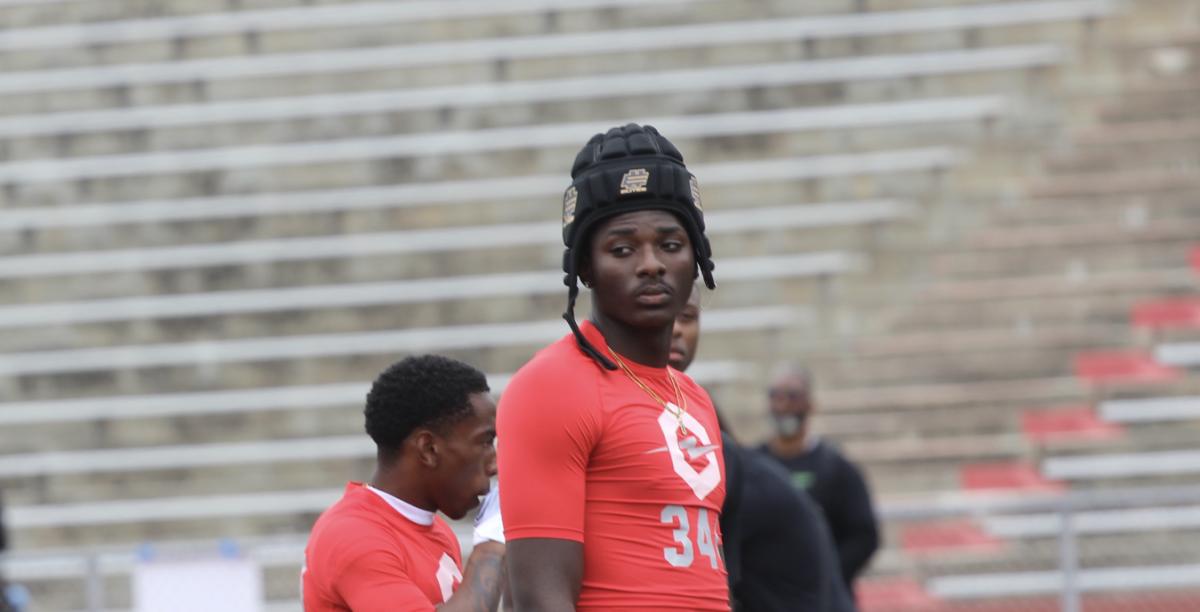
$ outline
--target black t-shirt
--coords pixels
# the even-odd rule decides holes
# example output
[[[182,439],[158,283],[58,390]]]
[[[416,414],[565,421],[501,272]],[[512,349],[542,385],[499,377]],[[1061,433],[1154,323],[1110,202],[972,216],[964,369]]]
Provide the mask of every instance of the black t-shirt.
[[[722,525],[726,551],[726,560],[736,610],[747,612],[854,612],[854,605],[840,577],[835,548],[819,509],[805,494],[792,488],[786,471],[755,452],[742,449],[726,436],[724,440],[727,478],[727,498],[722,513]]]
[[[722,445],[726,471],[725,477],[726,487],[726,494],[719,521],[723,540],[722,552],[726,567],[731,590],[741,580],[741,538],[740,525],[738,520],[744,488],[744,482],[742,458],[746,454],[728,434],[722,431]]]
[[[837,548],[841,572],[847,586],[852,591],[853,581],[866,566],[879,546],[878,528],[866,482],[858,468],[841,454],[833,444],[820,440],[810,451],[795,457],[783,458],[773,455],[766,444],[758,449],[777,461],[790,472],[791,482],[798,488],[807,491],[822,510]]]

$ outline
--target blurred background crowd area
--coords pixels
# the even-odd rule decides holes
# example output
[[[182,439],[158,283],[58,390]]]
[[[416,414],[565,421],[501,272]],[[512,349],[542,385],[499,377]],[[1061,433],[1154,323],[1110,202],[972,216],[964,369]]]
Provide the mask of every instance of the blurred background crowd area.
[[[231,541],[262,568],[267,610],[298,610],[298,577],[306,531],[348,480],[369,476],[374,448],[362,431],[361,401],[373,376],[401,355],[439,351],[486,370],[496,392],[538,347],[564,334],[559,206],[573,154],[591,134],[630,120],[655,125],[681,149],[701,185],[720,289],[706,294],[700,358],[689,373],[708,388],[746,444],[767,435],[765,379],[776,360],[802,361],[814,374],[819,432],[865,469],[883,525],[883,546],[858,588],[863,612],[1200,611],[1200,62],[1200,4],[1193,0],[559,0],[453,1],[157,0],[0,0],[0,483],[10,547],[2,571],[29,591],[33,610],[128,609],[135,548]]]

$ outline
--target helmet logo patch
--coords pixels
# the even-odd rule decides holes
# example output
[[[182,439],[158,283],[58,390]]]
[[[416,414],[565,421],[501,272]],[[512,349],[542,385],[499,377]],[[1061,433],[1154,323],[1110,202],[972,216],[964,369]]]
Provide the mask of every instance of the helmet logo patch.
[[[649,171],[643,168],[635,168],[627,171],[624,175],[621,181],[619,193],[624,195],[647,192],[647,185],[650,175]]]
[[[699,210],[703,211],[701,196],[698,181],[695,176],[690,176],[690,190],[694,206]]]
[[[568,225],[574,221],[577,201],[577,190],[575,186],[570,186],[564,194],[563,201],[563,226]]]

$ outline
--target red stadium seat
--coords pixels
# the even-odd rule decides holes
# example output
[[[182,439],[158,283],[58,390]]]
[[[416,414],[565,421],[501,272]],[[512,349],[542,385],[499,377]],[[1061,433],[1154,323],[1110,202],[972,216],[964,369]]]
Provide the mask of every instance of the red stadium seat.
[[[963,465],[960,470],[960,482],[962,489],[970,491],[1004,491],[1008,490],[1025,491],[1061,491],[1065,484],[1045,478],[1035,466],[1020,462],[1006,462],[1004,463],[983,463]]]
[[[1157,363],[1150,354],[1140,351],[1097,351],[1078,354],[1075,359],[1075,368],[1076,376],[1089,382],[1096,383],[1153,383],[1177,380],[1181,374],[1177,369]]]
[[[944,521],[904,525],[901,532],[901,547],[907,553],[914,556],[924,556],[960,552],[982,552],[993,553],[1004,549],[1004,542],[986,533],[974,522],[967,520],[948,520]]]
[[[1022,416],[1022,429],[1027,438],[1036,443],[1044,443],[1058,441],[1085,440],[1110,440],[1121,436],[1124,431],[1122,426],[1100,419],[1090,406],[1069,406],[1049,409],[1026,410]]]
[[[1132,322],[1134,326],[1154,329],[1173,328],[1200,327],[1200,297],[1188,297],[1186,298],[1173,298],[1143,302],[1135,306],[1132,313]]]

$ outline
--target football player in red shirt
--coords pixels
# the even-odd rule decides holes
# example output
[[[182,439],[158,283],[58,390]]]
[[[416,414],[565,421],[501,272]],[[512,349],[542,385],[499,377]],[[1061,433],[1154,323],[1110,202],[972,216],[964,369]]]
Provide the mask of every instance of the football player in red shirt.
[[[708,393],[685,375],[667,366],[675,317],[686,304],[698,273],[713,287],[711,257],[696,179],[688,172],[677,149],[651,127],[630,124],[593,137],[576,158],[563,206],[566,283],[570,290],[565,318],[573,332],[541,351],[515,375],[503,395],[498,412],[498,456],[512,593],[517,610],[560,612],[574,610],[730,610],[718,519],[725,491],[720,432]],[[573,313],[578,279],[591,289],[592,319],[577,326]]]
[[[365,412],[366,430],[377,446],[377,470],[369,483],[349,482],[342,499],[322,514],[314,526],[305,552],[306,564],[301,577],[305,612],[416,612],[496,609],[504,579],[504,543],[495,490],[489,493],[490,478],[496,474],[495,409],[484,374],[464,363],[433,354],[407,358],[386,369],[375,381],[367,397]],[[484,494],[489,494],[476,518],[475,546],[463,575],[459,542],[450,527],[435,513],[439,510],[455,520],[466,515]]]

